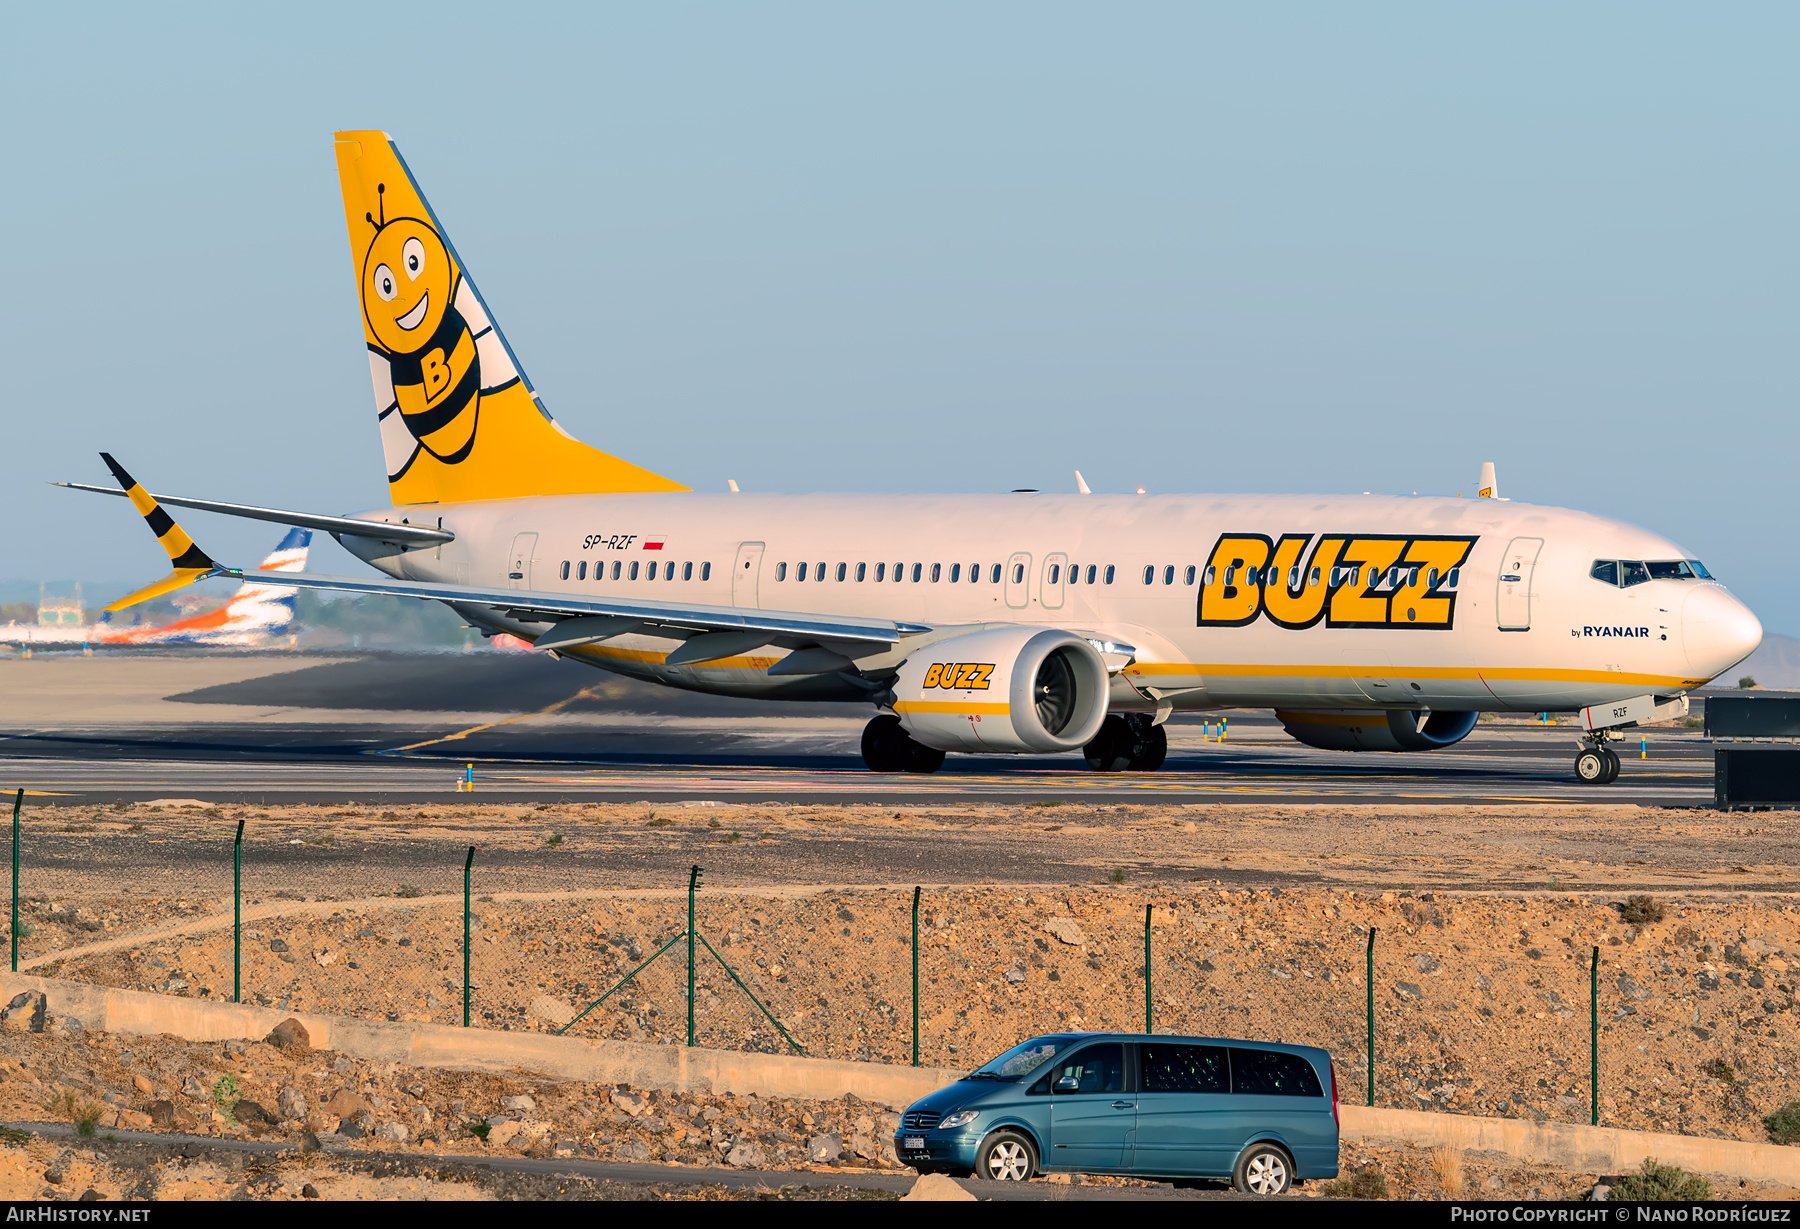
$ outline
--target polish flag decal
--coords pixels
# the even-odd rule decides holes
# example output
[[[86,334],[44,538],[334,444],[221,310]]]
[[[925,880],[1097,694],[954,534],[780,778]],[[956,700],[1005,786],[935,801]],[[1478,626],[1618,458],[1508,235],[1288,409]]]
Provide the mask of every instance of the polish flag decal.
[[[648,538],[643,542],[642,549],[649,551],[659,551],[663,549],[665,540],[661,538]]]

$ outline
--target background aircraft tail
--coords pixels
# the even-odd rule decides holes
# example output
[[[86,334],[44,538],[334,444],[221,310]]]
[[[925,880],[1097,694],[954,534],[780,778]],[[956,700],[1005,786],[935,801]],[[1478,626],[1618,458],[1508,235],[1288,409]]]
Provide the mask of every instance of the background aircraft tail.
[[[575,440],[558,426],[544,407],[398,150],[383,131],[337,132],[336,156],[391,495],[395,505],[569,493],[679,491],[686,487]]]
[[[294,619],[297,589],[248,578],[223,606],[204,614],[156,628],[124,628],[101,635],[100,642],[108,645],[189,644],[252,644],[288,634]],[[288,532],[270,555],[259,565],[258,572],[296,572],[304,570],[312,531],[295,528]]]

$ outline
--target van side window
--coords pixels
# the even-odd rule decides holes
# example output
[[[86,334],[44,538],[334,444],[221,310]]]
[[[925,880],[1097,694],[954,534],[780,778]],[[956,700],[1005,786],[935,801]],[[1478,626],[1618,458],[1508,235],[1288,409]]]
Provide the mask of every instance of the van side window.
[[[1233,1094],[1319,1097],[1324,1095],[1319,1079],[1311,1063],[1297,1055],[1282,1052],[1236,1047],[1229,1047]]]
[[[1225,1047],[1157,1042],[1140,1044],[1142,1092],[1230,1093],[1230,1068]]]
[[[1082,1048],[1075,1054],[1055,1062],[1052,1072],[1051,1088],[1056,1095],[1115,1094],[1125,1091],[1124,1052],[1121,1043],[1103,1043]],[[1066,1079],[1074,1079],[1078,1085],[1074,1088],[1059,1087]]]

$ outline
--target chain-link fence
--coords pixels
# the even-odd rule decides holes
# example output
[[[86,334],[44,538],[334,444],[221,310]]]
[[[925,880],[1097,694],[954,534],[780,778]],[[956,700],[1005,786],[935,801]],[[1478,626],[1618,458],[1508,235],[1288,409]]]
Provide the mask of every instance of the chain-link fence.
[[[1064,1030],[1149,1031],[1310,1043],[1331,1051],[1344,1102],[1562,1121],[1618,1125],[1752,1137],[1760,1115],[1800,1094],[1792,1011],[1800,913],[1789,899],[1689,900],[1632,920],[1623,901],[1553,892],[1508,895],[1247,889],[1200,882],[1151,892],[1121,886],[766,889],[678,881],[658,890],[621,889],[602,857],[545,840],[442,857],[445,841],[359,843],[357,817],[347,815],[326,834],[262,843],[251,813],[234,897],[234,821],[218,814],[197,831],[97,842],[82,821],[27,823],[16,878],[18,969],[142,990],[345,1015],[463,1025],[479,1027],[892,1063],[970,1067],[1031,1034]]]

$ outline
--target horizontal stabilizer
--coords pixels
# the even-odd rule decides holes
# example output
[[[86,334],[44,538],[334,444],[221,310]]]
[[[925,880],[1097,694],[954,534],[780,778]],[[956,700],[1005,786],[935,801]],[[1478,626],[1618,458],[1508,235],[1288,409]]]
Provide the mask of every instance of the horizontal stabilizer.
[[[357,518],[300,512],[157,494],[149,498],[161,503],[325,532],[340,536],[354,536],[408,544],[440,544],[455,540],[455,534],[443,529],[375,521]],[[111,488],[71,482],[51,482],[58,487],[117,496],[129,493]]]

